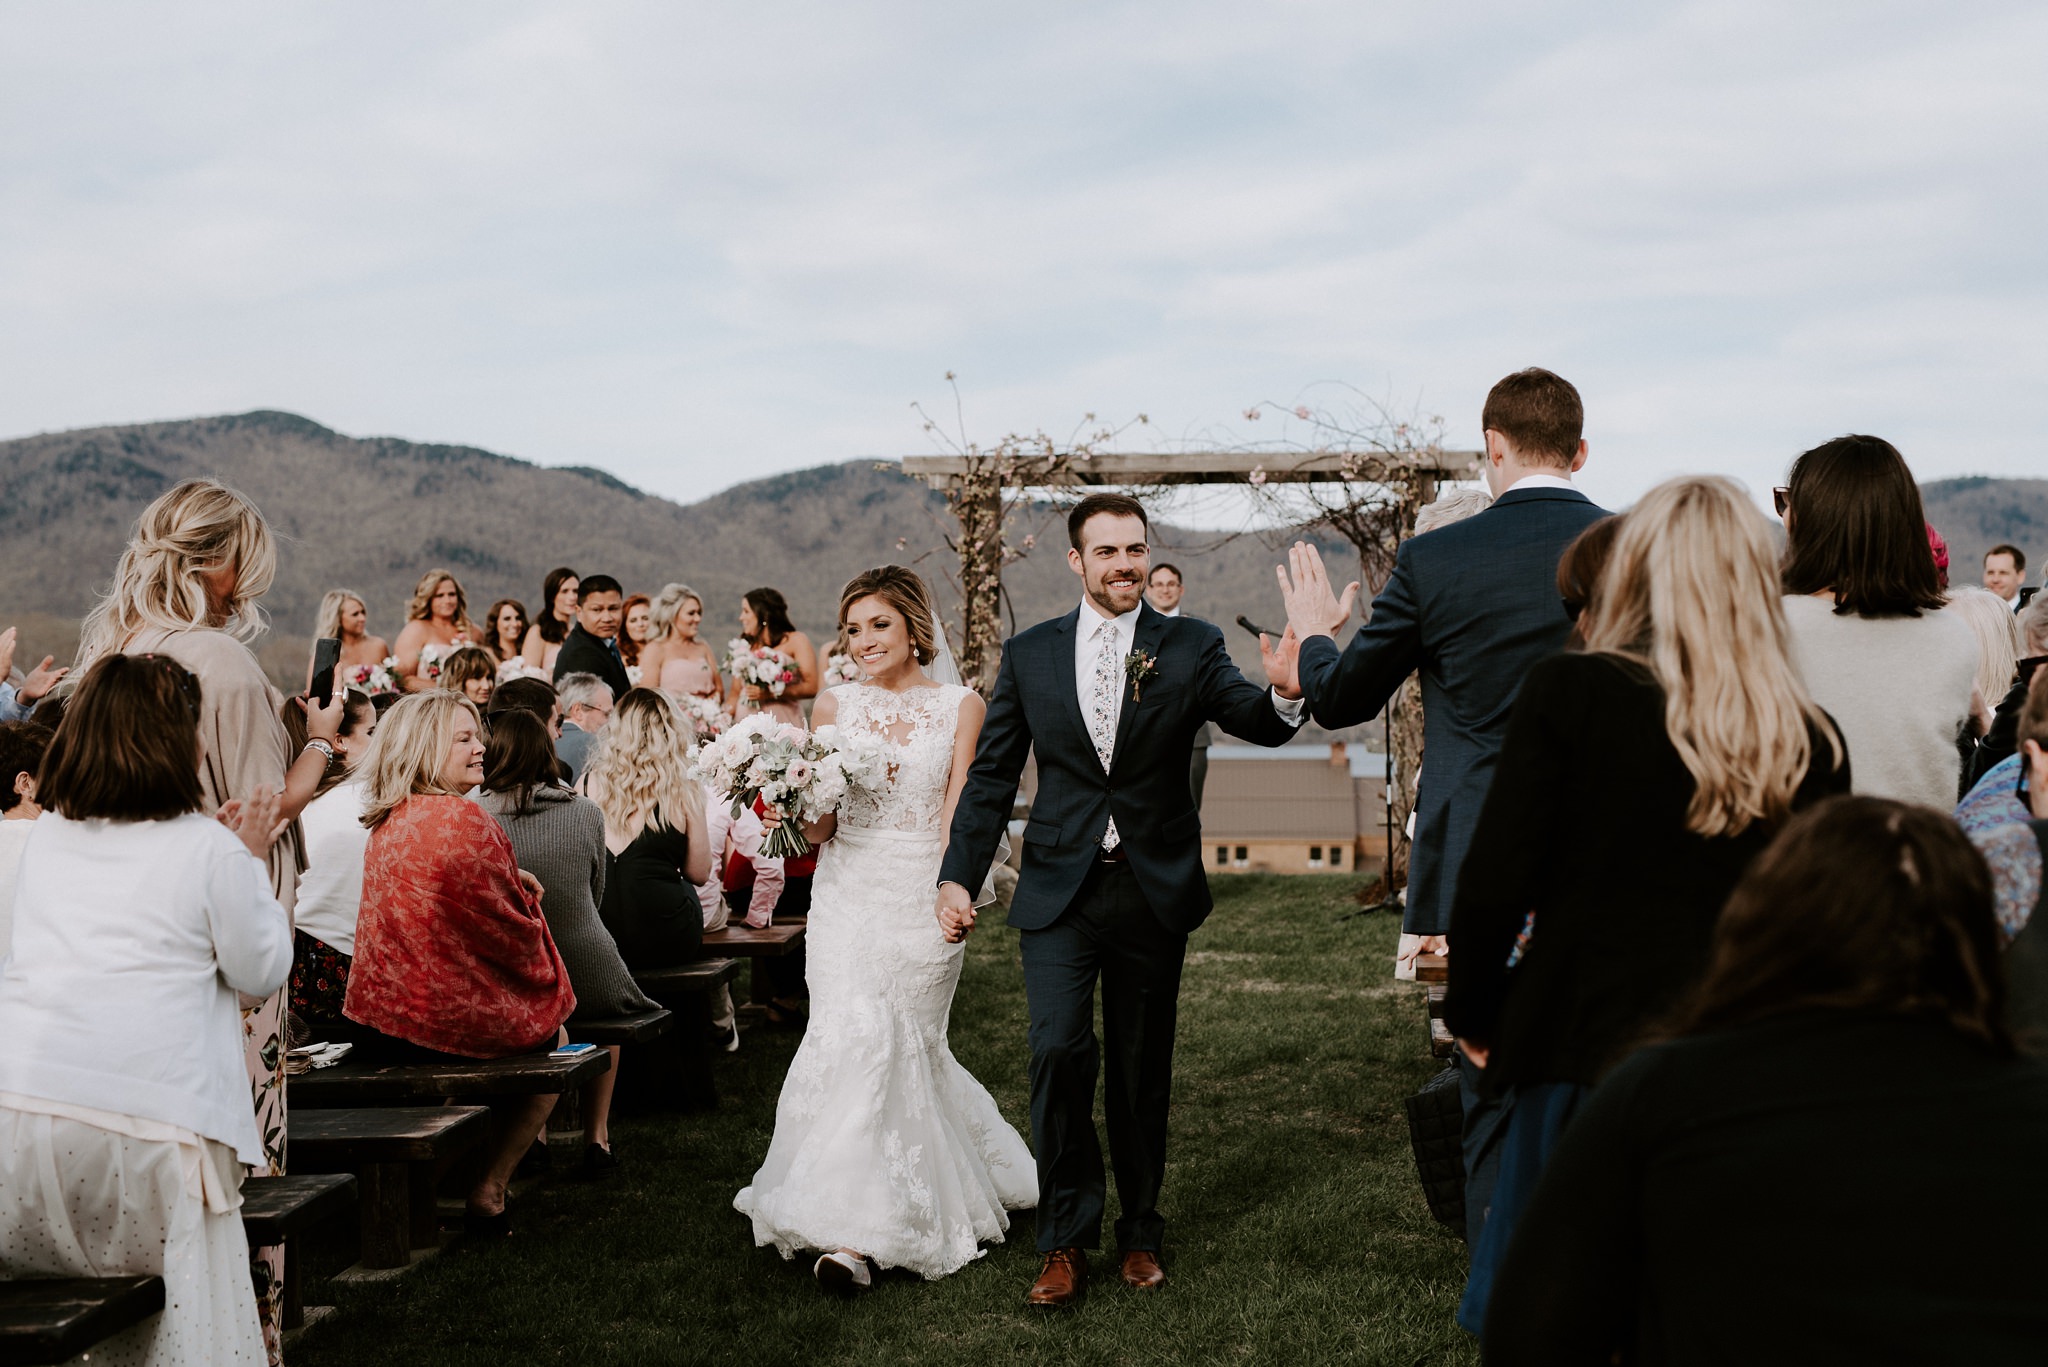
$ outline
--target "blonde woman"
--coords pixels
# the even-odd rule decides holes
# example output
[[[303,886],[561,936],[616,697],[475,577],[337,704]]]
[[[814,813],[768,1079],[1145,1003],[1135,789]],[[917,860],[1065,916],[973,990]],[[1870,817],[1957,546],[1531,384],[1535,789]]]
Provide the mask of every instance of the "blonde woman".
[[[385,639],[367,633],[367,613],[364,598],[350,589],[338,588],[327,592],[321,601],[314,633],[315,639],[336,638],[341,640],[340,671],[360,666],[378,667],[392,653]],[[311,681],[311,664],[309,660],[308,685]]]
[[[297,814],[312,799],[333,755],[343,708],[343,693],[337,689],[332,707],[309,715],[307,747],[293,752],[280,714],[284,701],[244,642],[263,625],[258,602],[274,580],[275,542],[259,510],[242,494],[211,480],[184,481],[148,505],[118,563],[112,587],[89,614],[82,627],[77,676],[96,659],[112,654],[163,655],[181,664],[199,678],[202,811],[232,810],[260,793],[282,793],[281,815],[291,823],[264,856],[271,892],[289,913],[306,859]],[[279,991],[244,1013],[246,1053],[256,1118],[267,1161],[257,1170],[274,1176],[284,1172],[284,993]],[[255,1251],[259,1306],[273,1359],[281,1342],[282,1248]]]
[[[483,635],[467,616],[465,592],[453,574],[444,569],[432,569],[417,583],[408,611],[408,622],[402,630],[395,649],[396,667],[404,692],[423,692],[438,686],[433,667],[422,669],[421,655],[428,646],[434,647],[442,662],[457,649],[479,642]]]
[[[709,878],[711,850],[704,818],[705,799],[699,786],[686,776],[692,728],[673,702],[657,690],[635,687],[620,698],[579,787],[603,812],[608,860],[600,915],[628,965],[636,969],[669,966],[700,955],[704,918],[695,887]]]
[[[715,653],[697,634],[703,615],[702,598],[685,584],[669,583],[650,604],[650,638],[640,652],[641,680],[648,686],[676,696],[711,697],[724,705],[724,683]]]
[[[1988,731],[1991,719],[1990,708],[2004,699],[2016,682],[2019,661],[2025,654],[2025,644],[2017,615],[1994,593],[1979,587],[1964,587],[1949,591],[1946,610],[1962,618],[1971,627],[1978,649],[1972,715],[1973,729],[1979,736]]]
[[[1658,485],[1624,517],[1584,627],[1585,651],[1547,658],[1525,678],[1454,897],[1446,1020],[1505,1107],[1494,1139],[1499,1165],[1458,1321],[1476,1333],[1482,1325],[1492,1277],[1552,1144],[1588,1090],[1649,1022],[1703,974],[1720,905],[1791,814],[1850,788],[1848,757],[1831,720],[1812,699],[1791,657],[1772,538],[1742,489],[1726,479],[1692,477]],[[1522,954],[1508,965],[1533,909]],[[1468,1155],[1468,1171],[1497,1155]]]

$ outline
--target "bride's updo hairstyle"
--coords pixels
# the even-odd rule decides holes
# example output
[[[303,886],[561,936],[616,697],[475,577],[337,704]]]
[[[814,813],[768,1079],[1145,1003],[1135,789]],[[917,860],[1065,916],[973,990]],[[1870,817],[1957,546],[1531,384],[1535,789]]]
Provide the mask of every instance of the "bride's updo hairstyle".
[[[930,665],[937,655],[936,617],[927,587],[921,577],[906,567],[892,564],[862,572],[847,583],[842,591],[838,614],[838,626],[843,642],[851,607],[861,599],[872,596],[880,598],[901,614],[909,634],[914,656],[921,667]]]
[[[256,605],[272,584],[276,567],[276,546],[262,515],[246,496],[212,480],[189,480],[162,494],[145,509],[118,563],[112,585],[84,621],[77,661],[79,672],[99,657],[119,652],[130,638],[143,629],[184,630],[211,624],[204,574],[230,568],[235,572],[222,626],[243,641],[260,631],[263,617]]]

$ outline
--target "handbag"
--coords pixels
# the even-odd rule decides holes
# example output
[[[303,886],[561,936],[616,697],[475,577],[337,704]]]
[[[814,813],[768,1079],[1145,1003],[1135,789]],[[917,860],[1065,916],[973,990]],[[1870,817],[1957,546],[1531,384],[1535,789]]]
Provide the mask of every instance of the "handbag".
[[[1464,1120],[1458,1069],[1455,1063],[1441,1070],[1404,1102],[1413,1156],[1429,1210],[1435,1220],[1452,1228],[1462,1240],[1466,1233],[1465,1200],[1465,1174],[1462,1151]]]

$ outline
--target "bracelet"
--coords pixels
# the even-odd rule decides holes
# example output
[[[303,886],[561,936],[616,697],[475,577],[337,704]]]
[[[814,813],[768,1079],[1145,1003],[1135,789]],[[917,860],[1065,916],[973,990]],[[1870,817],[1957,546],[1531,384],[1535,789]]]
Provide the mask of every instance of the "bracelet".
[[[311,737],[306,743],[300,757],[308,751],[315,751],[323,755],[326,762],[331,762],[336,758],[336,753],[332,745],[322,737]]]

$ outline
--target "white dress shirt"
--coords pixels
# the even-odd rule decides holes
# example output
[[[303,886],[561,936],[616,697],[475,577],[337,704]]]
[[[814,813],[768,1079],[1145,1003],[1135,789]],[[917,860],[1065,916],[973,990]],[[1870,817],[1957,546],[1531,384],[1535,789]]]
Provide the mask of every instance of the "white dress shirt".
[[[1571,489],[1575,488],[1570,479],[1565,477],[1542,474],[1531,474],[1519,478],[1502,493],[1525,489]]]
[[[1104,647],[1098,631],[1105,622],[1116,635],[1115,653],[1120,661],[1133,650],[1136,624],[1145,604],[1113,618],[1109,617],[1090,599],[1084,597],[1076,626],[1075,655],[1076,688],[1084,720],[1090,715],[1093,706],[1095,661]],[[1269,696],[1278,715],[1291,726],[1300,727],[1304,718],[1304,699],[1285,700],[1269,689]],[[1125,690],[1119,689],[1112,704],[1112,729],[1119,724]]]

